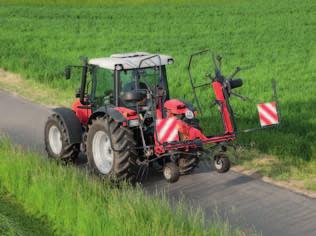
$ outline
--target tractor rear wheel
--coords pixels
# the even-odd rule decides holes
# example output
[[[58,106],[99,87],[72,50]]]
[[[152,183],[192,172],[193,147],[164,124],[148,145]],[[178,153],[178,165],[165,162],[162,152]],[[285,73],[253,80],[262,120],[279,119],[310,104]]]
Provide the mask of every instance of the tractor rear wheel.
[[[48,154],[48,157],[54,159],[67,162],[72,161],[77,157],[80,151],[80,144],[70,144],[66,126],[58,114],[55,113],[49,116],[47,121],[45,125],[44,140],[45,138],[45,148]]]
[[[88,131],[86,144],[88,163],[90,167],[94,172],[102,177],[107,177],[114,181],[120,181],[124,180],[131,183],[135,183],[137,171],[137,167],[136,163],[137,153],[135,149],[136,143],[133,136],[133,132],[126,127],[122,127],[112,119],[108,119],[105,117],[97,117],[92,123]],[[115,150],[113,150],[112,145],[113,145]]]

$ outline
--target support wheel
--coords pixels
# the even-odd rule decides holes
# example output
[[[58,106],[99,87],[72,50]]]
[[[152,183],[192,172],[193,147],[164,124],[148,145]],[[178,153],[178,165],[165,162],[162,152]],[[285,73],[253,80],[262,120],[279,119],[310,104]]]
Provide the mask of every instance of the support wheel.
[[[163,173],[164,177],[167,181],[167,182],[172,183],[177,182],[179,180],[180,174],[179,168],[175,163],[171,162],[167,163],[166,163],[163,169]]]
[[[48,157],[54,159],[67,162],[72,161],[77,158],[80,151],[80,144],[70,144],[68,135],[67,130],[64,123],[58,114],[54,112],[48,119],[45,125],[44,137],[45,141],[45,148],[48,154]]]
[[[214,156],[214,166],[217,172],[220,173],[224,173],[229,171],[231,164],[229,159],[225,154],[221,153]]]
[[[114,181],[125,181],[134,184],[136,180],[137,167],[136,163],[137,153],[135,149],[136,143],[134,139],[133,133],[130,129],[121,126],[113,120],[105,117],[97,117],[92,123],[88,131],[86,144],[88,163],[93,172],[102,177],[107,177]]]

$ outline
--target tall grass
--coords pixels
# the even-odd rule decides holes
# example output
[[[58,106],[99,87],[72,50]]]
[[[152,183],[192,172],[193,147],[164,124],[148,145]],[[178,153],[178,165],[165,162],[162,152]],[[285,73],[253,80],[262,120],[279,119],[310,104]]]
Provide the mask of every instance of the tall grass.
[[[25,211],[21,204],[20,204],[13,198],[8,193],[4,194],[0,191],[0,235],[3,236],[50,236],[54,235],[54,233],[50,226],[44,219],[40,219],[30,214]]]
[[[67,1],[57,1],[52,5],[33,6],[29,3],[41,3],[41,1],[30,0],[14,5],[3,4],[0,9],[0,66],[21,73],[25,77],[47,85],[59,92],[71,96],[79,85],[79,78],[68,81],[62,80],[64,65],[79,63],[78,56],[98,57],[126,51],[142,51],[157,52],[174,55],[176,64],[169,67],[169,86],[173,97],[193,99],[186,70],[189,55],[197,50],[209,47],[223,55],[223,70],[227,75],[237,65],[245,66],[254,65],[253,69],[242,72],[240,76],[244,79],[244,86],[239,92],[252,98],[251,102],[244,102],[232,97],[232,104],[237,115],[237,123],[240,129],[259,126],[255,103],[272,100],[271,79],[277,79],[282,119],[280,129],[244,135],[240,137],[239,142],[244,145],[249,145],[265,153],[277,155],[280,159],[297,166],[306,164],[315,157],[316,138],[315,99],[316,74],[315,18],[316,4],[314,0],[281,0],[277,2],[274,0],[208,1],[180,4],[175,1],[170,4],[144,4],[128,5],[133,1],[126,1],[127,6],[118,4],[114,6],[105,5],[105,1],[97,7],[92,3],[101,3],[97,0],[90,1],[90,5],[81,6],[82,1],[72,1],[70,6],[58,5]],[[203,128],[210,132],[217,129],[219,122],[211,112],[206,112],[211,118],[207,120],[203,118],[204,123]],[[210,67],[209,60],[195,65],[196,71],[195,76],[201,79]],[[201,91],[199,95],[205,110],[209,110],[210,96],[208,91]]]
[[[88,175],[85,171],[72,167],[61,166],[30,153],[26,153],[14,147],[7,140],[0,140],[0,192],[7,191],[13,195],[31,213],[43,217],[50,222],[56,234],[61,235],[222,235],[239,234],[239,232],[231,230],[227,224],[216,222],[205,226],[202,212],[192,210],[180,202],[171,209],[167,199],[162,194],[150,196],[144,193],[140,187],[132,188],[125,186],[118,188],[112,186]]]

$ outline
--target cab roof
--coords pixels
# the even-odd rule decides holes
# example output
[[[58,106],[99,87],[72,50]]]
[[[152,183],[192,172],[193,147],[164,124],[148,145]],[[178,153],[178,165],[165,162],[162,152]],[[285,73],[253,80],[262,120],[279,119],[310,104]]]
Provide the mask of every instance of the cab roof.
[[[91,65],[94,65],[103,68],[111,70],[119,70],[134,69],[139,68],[139,65],[141,61],[147,58],[151,58],[142,62],[140,68],[152,67],[162,65],[172,64],[173,63],[173,59],[171,56],[158,54],[152,54],[145,52],[131,52],[133,53],[118,54],[114,54],[109,57],[99,58],[90,59],[88,63]],[[160,61],[159,59],[160,56]]]

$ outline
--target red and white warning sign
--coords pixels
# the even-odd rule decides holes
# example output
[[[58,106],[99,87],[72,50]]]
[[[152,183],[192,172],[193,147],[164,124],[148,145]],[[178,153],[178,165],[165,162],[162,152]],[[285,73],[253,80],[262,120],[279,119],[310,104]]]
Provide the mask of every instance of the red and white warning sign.
[[[257,106],[259,115],[260,123],[262,127],[271,125],[278,124],[279,123],[279,119],[277,111],[277,107],[276,102],[268,102],[270,103],[266,103],[258,104]]]
[[[161,143],[174,141],[178,141],[179,139],[178,133],[177,122],[176,118],[167,118],[165,119],[158,119],[156,122],[156,128],[158,136],[159,142]]]

